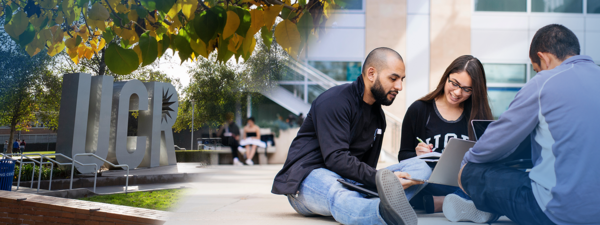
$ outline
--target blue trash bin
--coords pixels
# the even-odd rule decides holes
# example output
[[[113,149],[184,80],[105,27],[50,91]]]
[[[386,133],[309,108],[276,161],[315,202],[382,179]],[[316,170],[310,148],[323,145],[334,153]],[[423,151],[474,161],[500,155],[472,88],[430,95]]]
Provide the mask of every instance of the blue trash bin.
[[[1,159],[0,162],[0,190],[9,191],[11,191],[14,176],[15,164],[15,160],[11,159]]]

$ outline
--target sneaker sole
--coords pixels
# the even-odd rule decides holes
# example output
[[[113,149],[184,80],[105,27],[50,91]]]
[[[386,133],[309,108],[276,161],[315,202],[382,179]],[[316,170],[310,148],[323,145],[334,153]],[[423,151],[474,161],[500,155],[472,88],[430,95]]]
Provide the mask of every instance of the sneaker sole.
[[[390,170],[382,169],[377,171],[376,182],[377,188],[382,206],[391,211],[395,212],[395,221],[399,221],[401,225],[415,225],[419,222],[416,214],[405,195],[402,185],[397,177]]]
[[[452,222],[467,221],[478,223],[486,223],[494,218],[495,218],[495,214],[490,213],[479,210],[475,207],[474,203],[454,194],[450,194],[445,197],[443,207],[443,212],[446,218]]]

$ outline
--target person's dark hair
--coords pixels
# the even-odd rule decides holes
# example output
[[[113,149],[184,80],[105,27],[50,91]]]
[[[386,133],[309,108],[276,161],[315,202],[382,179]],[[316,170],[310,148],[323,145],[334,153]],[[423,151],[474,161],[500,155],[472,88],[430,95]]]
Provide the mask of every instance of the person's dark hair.
[[[560,60],[565,60],[567,57],[580,54],[580,44],[575,34],[569,29],[562,25],[556,24],[550,24],[539,29],[534,36],[530,45],[529,56],[533,63],[540,64],[540,59],[536,52],[546,52],[555,55]]]
[[[249,121],[253,121],[251,122],[255,123],[255,119],[252,117],[250,117],[246,120]]]
[[[463,102],[464,110],[470,110],[470,117],[468,121],[468,132],[470,141],[475,139],[472,129],[471,121],[474,119],[482,119],[489,120],[494,119],[489,105],[488,98],[485,72],[481,63],[478,59],[470,55],[463,55],[454,60],[447,68],[442,77],[436,89],[418,100],[430,102],[435,100],[439,96],[445,94],[445,85],[449,78],[449,75],[454,73],[467,72],[472,80],[472,87],[473,91],[470,97]]]
[[[396,51],[390,48],[384,47],[380,47],[371,51],[367,56],[364,62],[362,67],[362,71],[361,71],[363,76],[366,75],[366,71],[369,67],[373,67],[379,70],[383,69],[387,67],[387,62],[386,58],[392,56],[390,57],[395,57],[401,61],[403,62],[403,59],[400,54]]]

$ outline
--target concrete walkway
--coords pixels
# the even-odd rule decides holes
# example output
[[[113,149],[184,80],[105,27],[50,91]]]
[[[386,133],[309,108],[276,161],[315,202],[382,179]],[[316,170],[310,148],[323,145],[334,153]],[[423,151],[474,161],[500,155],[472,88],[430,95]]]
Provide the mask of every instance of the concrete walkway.
[[[271,186],[275,175],[283,165],[249,166],[236,167],[232,166],[213,166],[197,168],[198,164],[188,163],[178,163],[178,170],[190,173],[202,173],[195,183],[186,183],[185,187],[191,187],[184,199],[174,211],[174,216],[165,224],[291,224],[339,224],[331,217],[305,217],[296,213],[289,204],[285,196],[270,194]],[[419,217],[419,224],[457,224],[447,221],[442,213],[428,214],[417,212]],[[497,224],[513,224],[504,216]],[[378,166],[382,168],[387,164],[383,164]]]

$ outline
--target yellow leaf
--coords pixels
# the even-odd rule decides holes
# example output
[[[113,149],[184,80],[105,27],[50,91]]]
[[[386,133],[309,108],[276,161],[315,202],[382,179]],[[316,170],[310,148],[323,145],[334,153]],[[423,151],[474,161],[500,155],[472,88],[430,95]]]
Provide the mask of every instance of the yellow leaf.
[[[217,38],[210,40],[207,46],[207,50],[208,54],[212,53],[215,49],[217,46]]]
[[[98,42],[98,39],[94,38],[92,38],[92,39],[89,43],[91,47],[92,50],[96,51]]]
[[[48,55],[52,57],[59,53],[63,51],[65,47],[65,44],[61,42],[62,43],[57,43],[53,45],[49,46],[48,53]]]
[[[291,5],[291,0],[284,0],[284,4],[289,5]]]
[[[80,44],[77,49],[77,53],[80,57],[81,58],[85,56],[85,54],[86,46],[84,44]]]
[[[143,61],[141,49],[139,45],[135,45],[137,46],[134,46],[133,50],[137,53],[140,65]]]
[[[117,5],[122,1],[120,0],[108,0],[108,2],[113,9],[117,8]],[[64,0],[67,1],[69,0]]]
[[[264,22],[266,26],[269,30],[271,30],[275,22],[278,15],[279,15],[283,8],[283,5],[275,5],[264,9]]]
[[[326,15],[324,16],[328,18],[329,16],[329,10],[331,6],[330,5],[327,1],[322,1],[323,5],[323,14]]]
[[[229,41],[228,46],[228,50],[235,53],[241,46],[244,38],[237,34],[234,34],[232,38]]]
[[[54,26],[52,27],[53,33],[52,44],[61,43],[63,42],[64,34],[60,28],[58,27],[60,26]]]
[[[110,16],[109,12],[108,11],[104,6],[97,2],[93,5],[91,10],[88,13],[90,21],[91,20],[98,20],[102,21],[107,20]]]
[[[39,31],[39,29],[41,26],[41,25],[46,18],[46,16],[40,17],[39,17],[35,14],[29,18],[29,22],[33,25],[36,31]]]
[[[52,33],[50,29],[42,29],[38,34],[39,38],[41,43],[44,43],[49,40],[52,41],[53,37]]]
[[[197,40],[193,40],[193,38],[190,42],[190,45],[194,52],[203,57],[208,58],[208,54],[205,43],[199,38]]]
[[[89,32],[87,31],[89,31],[86,25],[84,24],[80,26],[80,30],[77,33],[78,35],[82,37],[82,42],[87,42],[87,41],[89,37]]]
[[[66,47],[70,50],[72,49],[76,49],[76,38],[70,38],[65,41],[65,43]]]
[[[22,11],[20,11],[17,14],[13,15],[13,16],[10,22],[4,26],[6,32],[13,38],[17,40],[19,40],[18,38],[26,29],[28,27],[29,21],[26,14]]]
[[[252,53],[254,49],[254,45],[256,44],[256,39],[253,37],[255,36],[246,36],[246,37],[243,41],[243,47],[242,45],[243,53],[246,54],[250,54]]]
[[[223,39],[227,39],[230,36],[235,33],[235,32],[238,28],[240,24],[240,20],[238,15],[235,12],[231,11],[227,11],[227,19],[226,24],[223,31]]]
[[[76,64],[78,64],[79,60],[79,58],[77,52],[77,48],[69,48],[67,51],[68,54],[72,61]]]
[[[198,4],[198,0],[177,0],[177,1],[173,6],[168,13],[169,17],[174,18],[175,18],[176,14],[181,11],[185,16],[188,20],[189,20],[193,19],[194,15],[195,10],[196,11]]]
[[[137,11],[133,10],[134,11],[130,11],[128,14],[128,19],[132,21],[137,21],[138,17],[139,17],[137,13]]]
[[[182,25],[178,17],[176,15],[173,19],[174,21],[169,27],[169,31],[173,34],[175,33],[175,29],[182,27]]]
[[[56,19],[55,17],[55,22],[58,24],[62,24],[64,21],[64,16],[62,12],[59,12],[57,15]]]
[[[25,49],[28,54],[32,57],[34,56],[42,50],[36,47],[31,43],[32,44],[27,45]]]
[[[98,44],[96,53],[105,47],[106,42],[104,38],[100,38],[99,44]]]
[[[297,28],[296,24],[287,19],[277,25],[274,34],[278,44],[290,55],[294,58],[296,58],[298,54],[300,44],[301,44],[300,34]]]
[[[162,54],[163,54],[162,49],[162,42],[160,41],[158,41],[157,45],[158,53],[157,57],[160,58],[161,58]]]
[[[116,8],[116,11],[119,13],[127,13],[129,10],[126,6],[122,4],[118,4]]]
[[[261,10],[256,10],[256,9],[250,11],[251,17],[251,25],[246,36],[247,37],[249,36],[247,35],[253,36],[258,32],[265,23],[264,18],[264,12]]]
[[[85,53],[84,54],[86,59],[87,57],[88,61],[90,59],[93,57],[93,53],[94,53],[90,47],[86,47],[85,49]]]
[[[43,0],[40,2],[40,6],[43,8],[48,9],[52,9],[52,8],[56,7],[57,4],[56,0]]]

